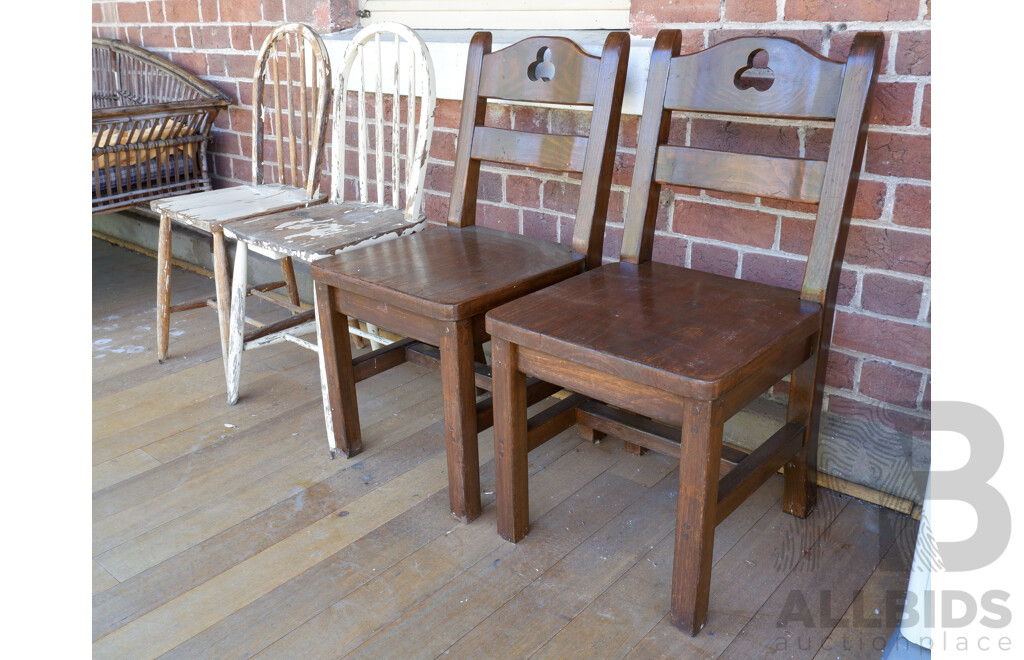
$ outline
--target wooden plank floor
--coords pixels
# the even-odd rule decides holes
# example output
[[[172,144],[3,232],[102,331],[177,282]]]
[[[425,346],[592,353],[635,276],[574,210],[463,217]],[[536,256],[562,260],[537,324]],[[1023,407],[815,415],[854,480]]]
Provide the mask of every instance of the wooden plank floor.
[[[172,316],[171,358],[161,365],[154,359],[155,261],[97,240],[93,245],[93,652],[94,658],[521,658],[766,658],[877,658],[899,618],[917,523],[902,515],[829,491],[820,491],[818,508],[804,521],[781,512],[781,478],[774,477],[717,528],[708,626],[693,639],[670,626],[668,615],[677,468],[667,457],[628,455],[614,438],[593,446],[569,430],[530,454],[532,533],[517,546],[500,539],[495,530],[492,432],[480,434],[484,514],[468,526],[453,519],[448,512],[439,374],[409,363],[358,384],[365,451],[353,459],[327,460],[315,355],[288,343],[245,353],[239,404],[227,406],[214,311],[204,308]],[[213,290],[211,280],[175,268],[173,299]]]

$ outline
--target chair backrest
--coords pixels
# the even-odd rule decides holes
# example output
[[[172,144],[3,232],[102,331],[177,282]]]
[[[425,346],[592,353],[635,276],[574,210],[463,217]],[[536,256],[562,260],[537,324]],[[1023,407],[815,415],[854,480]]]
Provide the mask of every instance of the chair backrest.
[[[474,35],[470,45],[448,221],[449,226],[466,226],[474,224],[481,161],[583,174],[571,247],[574,252],[585,255],[587,269],[600,265],[605,221],[615,154],[629,48],[628,33],[614,32],[608,35],[600,58],[587,54],[569,39],[558,37],[530,37],[492,54],[490,32],[480,32]],[[593,107],[590,128],[587,136],[532,133],[484,125],[488,98],[530,103],[564,104]]]
[[[679,56],[681,37],[679,30],[663,30],[658,34],[653,51],[638,140],[634,173],[628,202],[621,260],[639,263],[651,259],[659,193],[662,183],[818,204],[816,221],[800,297],[823,305],[834,300],[867,132],[868,105],[880,62],[883,41],[881,33],[857,33],[846,63],[827,59],[790,40],[768,37],[739,37],[697,53]],[[669,145],[671,111],[693,112],[833,122],[828,161],[778,157]]]
[[[310,198],[318,190],[326,132],[327,109],[331,94],[330,64],[323,41],[315,31],[303,24],[292,23],[276,27],[263,43],[255,66],[253,86],[253,184],[260,185],[269,180],[305,189]]]
[[[358,174],[356,193],[360,202],[370,202],[404,209],[405,216],[411,220],[418,219],[422,203],[427,157],[432,137],[436,96],[433,64],[425,43],[414,31],[403,25],[385,22],[370,25],[357,33],[348,47],[335,89],[332,147],[333,157],[331,201],[337,202],[346,199],[345,176],[347,160],[354,157]],[[353,88],[356,120],[352,137],[358,149],[349,149],[349,93]],[[370,179],[370,160],[375,178]],[[400,201],[403,187],[405,194],[404,204]]]

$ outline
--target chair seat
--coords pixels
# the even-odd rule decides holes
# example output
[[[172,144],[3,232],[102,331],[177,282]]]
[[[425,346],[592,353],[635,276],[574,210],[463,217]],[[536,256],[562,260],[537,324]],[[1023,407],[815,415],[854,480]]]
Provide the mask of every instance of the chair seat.
[[[308,262],[344,251],[357,246],[364,246],[420,231],[427,225],[425,215],[409,221],[401,209],[375,204],[349,201],[341,203],[329,203],[236,221],[223,229],[227,237],[248,243],[251,247],[289,256]]]
[[[820,305],[800,300],[798,291],[730,278],[656,262],[636,264],[621,262],[602,266],[490,311],[487,317],[487,330],[491,335],[537,351],[569,358],[584,365],[643,382],[683,395],[708,400],[740,381],[746,373],[745,366],[781,347],[813,337],[820,326]]]
[[[162,198],[151,202],[152,211],[169,215],[171,220],[207,231],[218,229],[225,223],[260,215],[302,207],[324,201],[326,196],[322,195],[311,200],[307,197],[305,189],[283,184],[266,184],[256,185],[249,184],[239,186],[208,191],[182,196]]]
[[[571,252],[568,246],[478,226],[461,228],[449,227],[435,228],[395,241],[389,241],[353,250],[315,262],[313,266],[314,279],[344,290],[397,306],[433,319],[448,321],[470,318],[498,305],[582,272],[583,256]]]

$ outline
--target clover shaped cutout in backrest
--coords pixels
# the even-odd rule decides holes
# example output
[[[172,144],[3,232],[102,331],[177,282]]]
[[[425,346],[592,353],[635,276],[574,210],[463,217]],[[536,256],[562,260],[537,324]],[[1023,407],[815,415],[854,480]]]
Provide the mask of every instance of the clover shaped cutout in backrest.
[[[774,71],[768,67],[769,54],[766,50],[759,48],[752,51],[748,56],[747,65],[737,70],[734,76],[734,83],[738,89],[743,90],[752,89],[763,92],[769,89],[774,83]]]
[[[540,81],[549,82],[553,79],[556,69],[554,64],[550,61],[552,56],[551,49],[545,46],[539,49],[537,55],[537,60],[529,65],[527,73],[529,79],[535,82]]]

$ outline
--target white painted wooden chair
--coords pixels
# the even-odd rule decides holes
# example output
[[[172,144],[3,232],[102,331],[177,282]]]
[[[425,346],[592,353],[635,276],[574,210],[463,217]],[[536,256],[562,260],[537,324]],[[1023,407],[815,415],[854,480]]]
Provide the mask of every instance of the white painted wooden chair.
[[[285,340],[319,352],[319,346],[301,337],[318,331],[314,308],[245,334],[245,304],[249,250],[274,258],[292,258],[308,262],[351,249],[417,232],[426,227],[426,217],[422,209],[423,187],[434,119],[435,95],[433,63],[421,38],[409,28],[395,23],[376,23],[360,31],[349,45],[335,90],[332,149],[333,155],[331,198],[326,204],[238,221],[224,226],[225,235],[237,241],[233,278],[228,356],[226,367],[228,404],[238,400],[242,351]],[[325,417],[331,458],[336,448],[326,387],[323,383]],[[377,345],[392,342],[372,329],[360,329],[353,324],[351,333],[368,338]],[[346,178],[346,160],[358,160],[357,180]],[[322,352],[319,369],[324,373]],[[350,113],[354,113],[355,122],[348,121]]]
[[[329,61],[322,38],[306,25],[293,23],[279,26],[267,37],[259,53],[254,72],[252,108],[252,184],[160,199],[151,202],[151,208],[160,214],[158,249],[157,314],[157,358],[162,362],[167,357],[170,313],[205,306],[215,306],[218,311],[222,353],[227,357],[230,281],[223,229],[226,224],[242,219],[325,202],[328,195],[318,192],[326,131],[327,109],[331,96],[331,78]],[[216,296],[171,306],[171,222],[176,222],[212,234]],[[301,310],[292,262],[287,257],[281,260],[283,280],[253,287],[252,294],[276,300],[283,297],[267,292],[286,286],[289,306]]]

